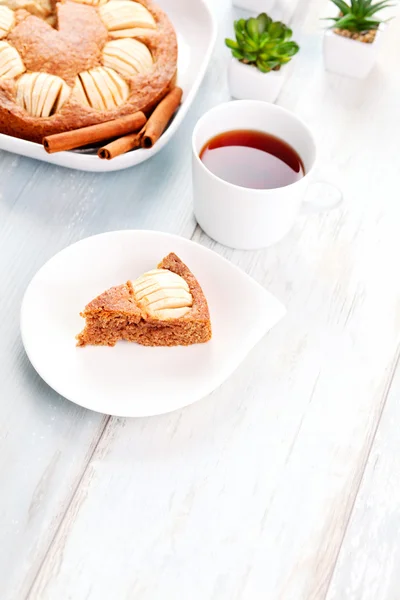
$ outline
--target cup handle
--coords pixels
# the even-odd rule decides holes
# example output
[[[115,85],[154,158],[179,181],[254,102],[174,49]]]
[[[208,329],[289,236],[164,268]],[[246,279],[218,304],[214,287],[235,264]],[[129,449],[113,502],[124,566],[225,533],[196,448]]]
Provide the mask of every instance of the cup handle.
[[[343,193],[338,185],[329,181],[322,175],[323,177],[315,176],[309,184],[302,202],[301,211],[302,214],[307,214],[328,211],[338,207],[343,202]]]

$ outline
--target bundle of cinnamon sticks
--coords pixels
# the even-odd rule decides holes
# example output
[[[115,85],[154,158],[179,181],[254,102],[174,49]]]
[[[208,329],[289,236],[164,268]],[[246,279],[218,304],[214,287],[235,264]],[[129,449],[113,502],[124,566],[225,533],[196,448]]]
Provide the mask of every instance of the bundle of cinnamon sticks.
[[[99,149],[97,153],[100,158],[109,160],[136,148],[151,148],[160,137],[166,128],[171,118],[180,104],[183,92],[181,88],[175,86],[157,106],[148,119],[143,112],[139,111],[133,114],[103,123],[45,137],[43,141],[44,148],[48,153],[52,153],[75,149],[84,146],[112,139],[112,141]]]

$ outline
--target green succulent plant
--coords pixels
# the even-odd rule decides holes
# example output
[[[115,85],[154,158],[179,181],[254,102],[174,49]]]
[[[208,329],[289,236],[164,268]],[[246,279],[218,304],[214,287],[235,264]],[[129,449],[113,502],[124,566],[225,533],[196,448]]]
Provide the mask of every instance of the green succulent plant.
[[[376,13],[385,8],[393,6],[388,0],[379,1],[373,4],[371,0],[350,0],[350,3],[343,0],[330,0],[340,9],[340,13],[337,17],[327,18],[333,21],[332,28],[351,31],[352,32],[364,32],[377,29],[382,21],[376,18]]]
[[[292,34],[292,30],[284,24],[280,22],[274,22],[266,13],[262,13],[257,18],[241,19],[234,22],[234,27],[236,40],[226,39],[225,44],[231,49],[233,57],[244,63],[254,65],[262,72],[267,73],[273,70],[279,70],[281,66],[289,62],[294,55],[299,51],[299,47],[297,43],[291,40]]]

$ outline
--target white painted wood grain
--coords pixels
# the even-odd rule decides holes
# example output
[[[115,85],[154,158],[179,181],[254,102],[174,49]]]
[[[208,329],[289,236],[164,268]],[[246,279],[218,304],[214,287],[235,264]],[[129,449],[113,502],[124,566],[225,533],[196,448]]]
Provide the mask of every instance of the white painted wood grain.
[[[320,2],[309,3],[301,2],[293,18],[303,50],[278,102],[296,111],[316,132],[321,152],[321,169],[339,180],[345,192],[345,204],[335,212],[300,218],[293,232],[278,245],[266,251],[250,253],[236,252],[215,245],[197,230],[194,238],[230,258],[283,300],[289,308],[288,317],[262,341],[230,380],[208,398],[178,413],[150,419],[134,420],[113,419],[108,423],[29,595],[34,600],[128,599],[153,600],[321,600],[325,598],[397,360],[400,337],[400,283],[396,274],[400,248],[397,179],[400,165],[398,152],[400,83],[396,52],[400,23],[392,24],[382,52],[383,60],[367,82],[355,82],[324,73],[320,53],[321,34],[317,33]],[[220,80],[223,54],[218,50],[207,84]],[[334,598],[346,599],[346,575]],[[362,598],[362,583],[356,584],[349,598]],[[396,600],[393,595],[378,600]]]

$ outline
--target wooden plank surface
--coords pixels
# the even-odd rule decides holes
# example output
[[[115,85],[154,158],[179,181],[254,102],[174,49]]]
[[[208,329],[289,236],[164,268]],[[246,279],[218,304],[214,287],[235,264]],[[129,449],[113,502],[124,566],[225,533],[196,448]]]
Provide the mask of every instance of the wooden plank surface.
[[[352,581],[351,542],[363,526],[363,503],[375,481],[366,478],[364,497],[348,529],[336,575],[334,569],[397,362],[400,335],[400,284],[396,275],[399,252],[397,180],[400,164],[397,141],[399,136],[400,75],[397,66],[399,21],[392,23],[382,48],[380,65],[366,82],[357,82],[324,73],[321,56],[320,2],[287,3],[281,14],[291,19],[302,50],[278,101],[304,118],[315,131],[320,147],[320,173],[341,183],[346,202],[337,211],[300,217],[292,233],[277,246],[261,252],[237,252],[215,245],[194,226],[190,202],[190,133],[197,118],[209,107],[227,98],[225,71],[227,55],[221,41],[229,26],[229,1],[214,4],[220,23],[220,40],[199,97],[178,134],[164,151],[148,163],[127,171],[104,175],[75,173],[2,153],[0,161],[1,306],[6,317],[0,341],[3,379],[0,430],[0,596],[6,600],[94,600],[125,599],[156,600],[323,600],[332,581],[328,599],[395,600],[395,570],[387,571],[392,583],[385,587],[384,569],[375,556],[367,529],[363,564],[377,570],[376,596],[368,595],[366,579],[359,575]],[[174,414],[139,420],[110,419],[80,409],[56,396],[35,374],[23,353],[18,330],[18,308],[28,280],[45,260],[69,243],[92,233],[128,227],[158,228],[191,237],[231,259],[279,297],[288,306],[288,316],[254,350],[230,380],[205,400]],[[382,548],[390,548],[385,527],[380,528]],[[395,449],[395,429],[390,430],[391,447]],[[385,473],[378,480],[383,495]]]

